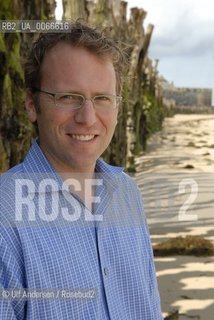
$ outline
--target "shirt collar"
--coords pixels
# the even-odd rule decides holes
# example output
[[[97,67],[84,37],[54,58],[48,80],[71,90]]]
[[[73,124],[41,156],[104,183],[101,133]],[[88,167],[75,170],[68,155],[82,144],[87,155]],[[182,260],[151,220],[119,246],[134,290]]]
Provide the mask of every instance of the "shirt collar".
[[[38,139],[35,139],[33,142],[31,147],[23,163],[24,172],[27,176],[27,177],[32,179],[34,183],[38,185],[41,181],[41,179],[54,179],[57,183],[58,187],[56,191],[67,189],[68,188],[63,188],[63,181],[60,175],[56,171],[47,159],[38,144]],[[118,179],[125,168],[109,165],[104,160],[98,159],[96,162],[95,170],[98,178],[102,178],[107,186],[107,187],[116,188],[118,184]]]

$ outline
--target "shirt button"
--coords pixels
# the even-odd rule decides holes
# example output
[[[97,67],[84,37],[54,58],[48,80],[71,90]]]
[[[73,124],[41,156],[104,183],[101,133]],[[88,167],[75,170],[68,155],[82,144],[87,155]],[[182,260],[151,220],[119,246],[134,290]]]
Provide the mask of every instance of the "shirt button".
[[[108,276],[109,275],[109,271],[108,268],[104,268],[103,271],[105,276]]]

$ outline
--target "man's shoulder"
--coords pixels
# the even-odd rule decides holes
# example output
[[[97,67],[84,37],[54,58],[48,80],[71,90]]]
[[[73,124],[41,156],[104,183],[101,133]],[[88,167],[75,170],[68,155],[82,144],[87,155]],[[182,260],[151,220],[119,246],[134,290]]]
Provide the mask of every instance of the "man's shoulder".
[[[124,184],[127,189],[133,196],[134,193],[137,197],[139,196],[141,197],[142,196],[139,187],[136,182],[133,176],[125,172],[122,172],[121,179],[122,184]]]
[[[131,190],[136,193],[140,194],[140,191],[135,180],[133,176],[128,173],[124,172],[125,168],[123,167],[111,165],[107,163],[103,160],[99,159],[97,162],[96,169],[98,169],[100,174],[106,176],[104,177],[110,178],[110,180],[120,186],[121,190]]]
[[[10,185],[11,181],[15,180],[13,179],[22,174],[23,174],[24,170],[23,169],[23,163],[21,163],[14,166],[5,172],[0,175],[0,184],[1,186],[6,185]]]
[[[122,167],[111,165],[106,162],[102,159],[98,159],[96,163],[96,172],[100,173],[113,174],[119,173],[123,172],[124,168]]]
[[[18,173],[16,174],[24,172],[23,166],[23,162],[20,163],[14,166],[9,169],[3,174],[10,174],[12,175]]]
[[[0,187],[1,195],[3,191],[6,190],[11,194],[13,191],[16,179],[23,178],[26,176],[28,169],[27,171],[27,166],[25,165],[26,157],[28,156],[29,152],[28,150],[28,153],[24,159],[23,161],[7,170],[6,172],[1,173],[0,178]]]

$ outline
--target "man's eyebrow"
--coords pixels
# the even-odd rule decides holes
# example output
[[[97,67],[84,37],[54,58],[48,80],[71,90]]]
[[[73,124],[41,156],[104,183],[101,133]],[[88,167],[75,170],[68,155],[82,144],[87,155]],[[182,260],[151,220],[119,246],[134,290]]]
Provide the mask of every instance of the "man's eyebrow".
[[[71,90],[56,91],[56,93],[67,93],[78,94],[84,96],[85,96],[85,95],[82,90],[77,90],[69,89]],[[91,95],[91,97],[95,96],[104,95],[114,95],[114,93],[112,93],[105,91],[95,91],[97,92],[93,92]]]
[[[77,93],[77,94],[81,91],[78,90],[68,89],[65,89],[61,90],[56,90],[56,93]]]

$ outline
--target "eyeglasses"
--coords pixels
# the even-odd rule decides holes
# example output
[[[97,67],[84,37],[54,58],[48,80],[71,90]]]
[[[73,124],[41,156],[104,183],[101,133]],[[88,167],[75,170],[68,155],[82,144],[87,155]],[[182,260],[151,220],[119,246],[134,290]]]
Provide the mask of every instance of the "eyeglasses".
[[[87,98],[82,95],[73,93],[54,93],[42,90],[37,88],[33,88],[34,91],[36,91],[47,94],[53,97],[54,99],[55,106],[59,108],[65,109],[69,109],[73,110],[78,109],[82,107],[86,100],[91,100],[95,109],[100,110],[105,110],[103,111],[109,110],[116,109],[119,105],[123,97],[119,96],[106,94],[101,95],[97,95],[91,98]]]

